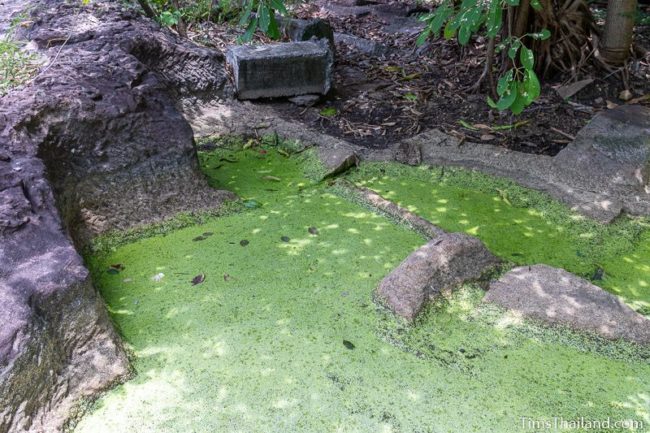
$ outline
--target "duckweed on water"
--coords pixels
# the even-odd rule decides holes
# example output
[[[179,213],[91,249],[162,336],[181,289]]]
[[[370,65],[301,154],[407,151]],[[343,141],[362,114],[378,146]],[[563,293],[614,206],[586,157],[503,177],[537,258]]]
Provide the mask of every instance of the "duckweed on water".
[[[650,364],[632,347],[602,343],[608,350],[586,350],[572,337],[559,344],[547,331],[492,310],[486,312],[479,308],[481,292],[468,286],[449,301],[433,307],[416,327],[408,327],[372,303],[372,291],[380,279],[423,242],[422,238],[304,178],[302,157],[288,158],[272,150],[254,149],[241,152],[217,151],[200,155],[204,168],[214,186],[231,189],[247,200],[255,200],[259,206],[160,235],[132,242],[88,260],[112,315],[135,356],[136,378],[107,393],[79,423],[75,432],[516,432],[523,431],[521,418],[635,419],[650,425]],[[105,272],[115,262],[124,265],[117,274]],[[195,275],[205,275],[201,284],[191,286]],[[206,232],[213,233],[198,243],[191,240]],[[448,212],[457,212],[447,202]],[[492,213],[496,225],[500,215]]]
[[[364,165],[349,177],[352,181],[365,186],[449,231],[461,231],[477,236],[498,256],[519,265],[542,263],[562,268],[586,278],[617,295],[638,311],[650,315],[650,220],[623,217],[609,225],[603,225],[573,213],[562,205],[543,194],[522,188],[509,181],[460,169],[419,167],[415,168],[394,164],[375,163]]]

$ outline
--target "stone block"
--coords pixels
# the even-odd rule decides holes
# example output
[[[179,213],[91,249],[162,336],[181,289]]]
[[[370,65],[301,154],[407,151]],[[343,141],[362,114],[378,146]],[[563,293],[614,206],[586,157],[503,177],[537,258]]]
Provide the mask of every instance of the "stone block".
[[[228,52],[228,62],[232,66],[235,85],[239,99],[251,99],[281,97],[288,97],[307,94],[325,94],[330,90],[332,73],[333,57],[327,40],[258,45],[254,46],[250,45],[232,47]]]
[[[544,265],[516,267],[504,275],[498,280],[492,283],[484,301],[496,304],[526,317],[542,321],[548,324],[567,326],[576,330],[594,333],[609,339],[623,339],[640,344],[650,344],[650,320],[637,313],[615,296],[583,279],[564,270]]]
[[[412,322],[422,309],[427,301],[434,299],[442,294],[450,292],[465,282],[480,279],[485,272],[499,263],[498,259],[490,253],[479,239],[462,233],[452,233],[438,236],[417,250],[408,257],[381,282],[376,291],[377,297],[396,314]]]

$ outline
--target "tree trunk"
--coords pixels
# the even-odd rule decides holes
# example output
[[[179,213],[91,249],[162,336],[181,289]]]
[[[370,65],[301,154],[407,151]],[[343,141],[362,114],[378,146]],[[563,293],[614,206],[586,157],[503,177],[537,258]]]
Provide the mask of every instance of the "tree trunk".
[[[632,41],[633,31],[637,4],[637,0],[609,0],[607,10],[605,30],[600,45],[599,49],[602,60],[611,64],[622,64],[628,58]]]
[[[142,8],[146,16],[152,19],[155,19],[156,15],[155,13],[149,4],[147,0],[138,0],[138,2]]]

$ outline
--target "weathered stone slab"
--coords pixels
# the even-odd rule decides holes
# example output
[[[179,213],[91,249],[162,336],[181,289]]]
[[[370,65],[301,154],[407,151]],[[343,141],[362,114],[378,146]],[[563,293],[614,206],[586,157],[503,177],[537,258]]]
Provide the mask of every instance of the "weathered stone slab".
[[[650,196],[650,108],[637,105],[625,105],[598,114],[578,134],[575,141],[571,143],[554,158],[554,164],[568,175],[587,185],[594,182],[588,178],[601,178],[603,183],[610,183],[614,185],[631,187]]]
[[[255,46],[249,45],[231,47],[228,54],[228,61],[232,67],[236,90],[239,99],[248,99],[286,97],[308,94],[325,94],[330,90],[333,60],[332,52],[329,47],[329,42],[325,40],[259,45]]]
[[[359,37],[354,35],[342,33],[334,33],[335,41],[353,47],[361,52],[371,56],[380,57],[387,55],[390,51],[388,47],[384,45],[371,40]]]
[[[414,320],[427,301],[447,292],[451,291],[466,281],[479,279],[488,269],[497,265],[500,261],[491,254],[479,239],[462,233],[452,233],[439,236],[430,241],[409,256],[381,282],[376,290],[376,296],[394,312],[410,321]]]
[[[354,148],[345,144],[344,141],[331,146],[319,147],[317,153],[319,158],[325,169],[323,176],[323,179],[335,176],[344,172],[354,166],[358,166],[360,159]]]
[[[537,319],[550,324],[567,326],[579,330],[595,333],[609,339],[624,339],[641,344],[650,344],[650,320],[632,310],[618,298],[591,283],[564,270],[543,265],[517,267],[504,275],[498,280],[492,283],[484,301],[496,304],[519,313],[526,317]]]

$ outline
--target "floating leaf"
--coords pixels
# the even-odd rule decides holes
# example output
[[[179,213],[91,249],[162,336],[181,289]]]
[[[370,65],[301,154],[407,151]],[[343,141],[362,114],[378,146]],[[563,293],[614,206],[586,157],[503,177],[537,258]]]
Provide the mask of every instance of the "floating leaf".
[[[281,178],[275,176],[267,175],[262,177],[263,180],[279,182],[281,181]]]
[[[110,268],[117,269],[115,270],[121,271],[125,270],[125,268],[123,264],[119,263],[115,264],[111,264],[110,267]]]
[[[290,238],[287,236],[282,236],[281,239],[284,242],[290,242]]]
[[[346,348],[350,350],[354,350],[355,349],[355,345],[351,342],[347,340],[343,340],[343,344]]]
[[[317,228],[312,226],[308,228],[308,232],[313,235],[318,235],[319,233],[318,229]]]
[[[211,232],[204,232],[202,235],[202,236],[207,237],[211,236],[215,233]]]
[[[234,163],[238,162],[238,160],[234,158],[230,157],[224,157],[220,158],[220,161],[226,161],[224,162]]]
[[[261,207],[261,204],[255,200],[251,199],[249,200],[245,200],[243,203],[244,206],[249,209],[253,209]]]
[[[119,274],[119,270],[111,267],[106,271],[108,274],[115,275]]]
[[[245,239],[244,239],[240,241],[240,245],[243,247],[247,246],[249,243],[249,241]]]
[[[191,282],[193,286],[203,283],[205,280],[205,275],[203,274],[199,274],[194,277]]]
[[[192,239],[192,241],[196,242],[205,240],[207,238],[205,237],[201,235],[202,236],[198,236]]]

